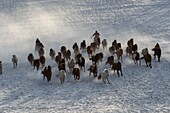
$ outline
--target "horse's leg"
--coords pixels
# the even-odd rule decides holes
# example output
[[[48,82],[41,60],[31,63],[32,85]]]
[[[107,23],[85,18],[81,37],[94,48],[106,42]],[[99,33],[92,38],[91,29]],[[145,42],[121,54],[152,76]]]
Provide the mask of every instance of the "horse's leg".
[[[74,79],[76,82],[76,75],[74,75]]]
[[[85,71],[85,66],[83,66],[84,68],[84,73]]]
[[[107,78],[108,84],[110,84],[108,76]]]
[[[45,74],[43,77],[43,81],[45,78]]]
[[[91,74],[91,70],[89,73],[89,77]]]
[[[151,69],[152,67],[151,62],[150,61],[149,66]]]
[[[62,85],[62,77],[60,77],[60,81]]]
[[[122,70],[120,70],[121,74],[122,77],[123,75]]]
[[[160,55],[158,55],[158,62],[160,62]]]
[[[63,77],[63,84],[65,81],[65,77]]]
[[[147,61],[145,61],[146,63],[147,68],[148,66],[148,65]]]
[[[77,75],[77,80],[80,80],[80,75]]]
[[[106,83],[106,82],[104,78],[102,78],[102,80],[104,83],[105,85]]]
[[[15,68],[15,63],[13,61],[13,68]]]
[[[120,70],[117,70],[117,73],[120,78],[119,71]]]
[[[141,65],[141,60],[139,58],[139,65]]]

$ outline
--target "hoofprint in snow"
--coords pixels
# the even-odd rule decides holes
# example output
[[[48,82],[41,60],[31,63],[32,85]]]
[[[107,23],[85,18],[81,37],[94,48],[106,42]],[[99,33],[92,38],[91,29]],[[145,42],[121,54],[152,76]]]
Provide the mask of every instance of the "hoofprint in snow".
[[[30,113],[63,112],[131,112],[139,112],[150,113],[161,112],[166,113],[170,112],[170,60],[169,55],[170,51],[169,28],[169,7],[170,3],[169,0],[142,0],[125,0],[115,1],[117,0],[99,1],[89,0],[83,1],[69,0],[49,0],[45,1],[41,0],[31,0],[27,1],[17,0],[5,1],[3,0],[0,4],[0,21],[1,19],[0,28],[1,37],[0,40],[0,59],[3,65],[3,73],[0,77],[0,112],[5,113]],[[80,81],[75,82],[71,73],[67,67],[67,74],[65,83],[61,85],[59,80],[56,76],[58,72],[57,65],[49,56],[49,49],[52,48],[56,51],[60,50],[61,44],[72,50],[71,48],[75,41],[79,44],[82,40],[86,40],[88,46],[92,40],[90,38],[95,29],[99,31],[102,39],[106,38],[109,42],[108,47],[114,39],[122,43],[122,47],[124,51],[122,63],[123,76],[118,77],[116,73],[110,70],[109,65],[105,65],[105,62],[109,54],[108,50],[104,50],[101,48],[96,51],[105,53],[103,62],[99,64],[99,73],[108,67],[109,71],[109,80],[112,84],[105,84],[89,75],[88,69],[92,62],[88,60],[87,53],[82,53],[86,60],[86,71],[81,73]],[[138,49],[140,53],[143,48],[148,48],[153,57],[153,53],[151,50],[158,41],[162,49],[161,63],[154,59],[152,61],[152,69],[146,67],[144,60],[141,65],[135,65],[130,57],[126,57],[125,53],[126,43],[130,38],[134,38],[135,43],[138,44]],[[41,73],[42,68],[38,71],[33,69],[27,60],[27,56],[31,52],[38,58],[38,54],[34,52],[34,43],[36,38],[39,38],[45,46],[45,55],[47,59],[46,65],[52,65],[52,80],[49,84],[45,79],[43,82],[43,76]],[[19,60],[18,67],[13,70],[11,59],[13,54],[17,55]]]

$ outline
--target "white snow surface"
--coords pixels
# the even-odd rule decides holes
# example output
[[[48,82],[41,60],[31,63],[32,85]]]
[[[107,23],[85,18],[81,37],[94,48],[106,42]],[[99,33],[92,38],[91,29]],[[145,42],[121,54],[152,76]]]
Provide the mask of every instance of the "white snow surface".
[[[57,113],[64,112],[72,113],[76,112],[81,113],[87,113],[91,112],[100,113],[106,112],[119,113],[170,113],[170,0],[0,0],[0,59],[3,65],[3,73],[0,77],[0,113]],[[88,46],[92,41],[90,37],[97,30],[101,35],[101,39],[107,39],[109,47],[114,39],[122,43],[122,47],[124,51],[122,63],[123,76],[118,77],[116,72],[110,70],[109,65],[104,65],[109,54],[108,50],[104,50],[100,47],[97,52],[104,52],[104,61],[98,65],[99,69],[98,68],[99,73],[108,67],[110,76],[109,77],[111,84],[104,84],[103,82],[93,78],[87,70],[91,64],[87,56],[87,53],[82,53],[86,60],[86,71],[81,73],[80,81],[75,82],[71,73],[67,67],[67,74],[65,83],[61,85],[59,80],[56,76],[58,72],[57,65],[49,56],[49,49],[52,48],[57,52],[59,51],[61,46],[64,45],[73,52],[72,47],[75,41],[79,45],[82,40],[86,40]],[[138,44],[139,52],[144,48],[148,48],[151,55],[153,56],[153,51],[150,50],[158,43],[160,44],[162,51],[161,62],[158,62],[157,59],[152,59],[152,69],[146,66],[144,61],[138,66],[133,63],[133,60],[125,55],[125,49],[130,38],[134,38],[135,43]],[[33,69],[27,59],[28,53],[33,53],[36,58],[38,58],[38,54],[34,52],[35,41],[38,37],[45,47],[46,65],[52,66],[52,80],[49,84],[45,79],[43,82],[43,76],[41,73],[42,68],[38,71]],[[13,54],[16,54],[19,60],[18,68],[14,69],[13,70],[11,58]],[[74,55],[72,52],[72,58]]]

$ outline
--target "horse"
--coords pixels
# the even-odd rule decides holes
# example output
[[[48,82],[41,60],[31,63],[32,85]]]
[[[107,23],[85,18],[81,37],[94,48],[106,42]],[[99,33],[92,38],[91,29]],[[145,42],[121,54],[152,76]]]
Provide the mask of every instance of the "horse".
[[[93,50],[91,46],[88,46],[86,49],[89,59],[90,58],[92,57]]]
[[[132,47],[132,52],[137,52],[138,48],[138,45],[136,44],[135,43]]]
[[[32,69],[35,69],[35,66],[38,71],[39,69],[40,63],[39,59],[34,59],[33,62],[33,66],[34,68]]]
[[[37,38],[35,42],[35,51],[38,51],[42,48],[44,48],[44,45],[40,42],[41,41]]]
[[[137,52],[133,52],[135,53],[132,53],[132,59],[134,60],[134,64],[137,64],[138,66],[138,62],[139,60],[139,65],[141,65],[140,56],[141,55]]]
[[[118,60],[122,60],[123,51],[120,47],[116,52],[116,53]]]
[[[134,39],[132,37],[130,40],[129,39],[127,43],[128,47],[132,47],[134,44]]]
[[[66,59],[62,58],[58,65],[58,70],[60,71],[61,70],[65,70],[66,72],[65,64],[65,60]]]
[[[18,59],[16,55],[12,55],[13,68],[16,68],[18,64]]]
[[[116,70],[119,77],[120,77],[119,72],[120,71],[121,72],[121,76],[123,76],[122,70],[122,66],[120,62],[118,61],[117,63],[113,63],[112,66],[112,68],[110,69],[114,70],[115,73],[115,69]]]
[[[115,39],[112,43],[112,47],[116,50],[118,50],[121,46],[121,44],[116,42],[118,41],[116,40]]]
[[[28,60],[31,64],[32,66],[33,64],[34,57],[32,53],[30,53],[27,58]]]
[[[66,53],[66,49],[67,50],[65,46],[61,46],[60,50],[62,54]]]
[[[115,52],[115,49],[112,45],[110,48],[109,46],[109,52],[112,56]]]
[[[46,66],[42,72],[40,73],[44,75],[43,78],[44,81],[45,77],[47,78],[47,82],[51,81],[52,71],[51,66]]]
[[[75,42],[72,47],[73,51],[75,48],[79,48],[77,43]]]
[[[153,49],[151,50],[154,51],[154,57],[155,59],[157,55],[158,61],[159,63],[160,61],[161,53],[161,49],[158,43],[157,43]]]
[[[105,70],[101,72],[98,77],[98,80],[102,79],[102,80],[106,85],[106,79],[108,82],[108,84],[110,84],[109,79],[109,73],[108,69],[103,69]]]
[[[80,44],[80,50],[84,51],[86,48],[86,41],[84,39]]]
[[[94,54],[95,54],[97,47],[97,46],[96,42],[92,42],[90,45],[92,49]]]
[[[39,59],[40,63],[42,66],[43,68],[45,66],[45,62],[46,60],[44,56],[40,56]]]
[[[60,70],[57,76],[58,78],[59,76],[61,84],[63,84],[65,81],[66,74],[65,70]]]
[[[106,39],[103,39],[102,42],[103,51],[105,47],[106,49],[108,44]]]
[[[51,48],[49,54],[49,55],[53,61],[54,57],[55,59],[56,51],[55,53],[54,49]]]
[[[75,67],[74,66],[72,73],[74,76],[74,80],[77,81],[75,80],[80,80],[80,69]]]
[[[133,47],[129,46],[127,47],[126,48],[126,56],[131,56],[132,54],[132,48]]]
[[[152,58],[150,54],[147,54],[145,55],[141,58],[139,59],[144,59],[147,67],[150,66],[148,67],[152,68],[151,61],[152,63]]]
[[[148,49],[149,48],[145,48],[141,50],[143,51],[141,53],[143,56],[149,54]]]
[[[67,51],[63,52],[63,57],[67,60],[65,61],[69,61],[71,58],[70,59],[71,55],[71,51],[68,49]]]
[[[58,65],[61,60],[62,58],[61,52],[58,52],[58,55],[56,55],[55,60]]]
[[[68,61],[68,67],[71,72],[75,66],[75,64],[74,59],[70,59],[72,60]]]
[[[85,58],[82,56],[78,58],[76,63],[76,65],[77,63],[80,68],[82,71],[82,67],[84,67],[84,73],[85,71]]]
[[[95,64],[99,63],[99,60],[101,63],[104,56],[102,52],[98,53],[95,55],[91,55],[93,56],[89,59],[92,60],[92,64],[94,61]]]
[[[45,52],[43,48],[39,48],[41,49],[37,52],[39,52],[39,56],[43,56]]]
[[[114,56],[109,56],[107,59],[106,63],[105,62],[105,66],[107,64],[110,64],[110,68],[114,62]]]
[[[88,70],[89,72],[89,76],[90,76],[92,72],[93,74],[95,79],[95,77],[97,77],[98,70],[97,69],[97,65],[91,65]]]
[[[100,42],[101,44],[100,39],[100,37],[94,37],[94,42],[96,43],[98,50],[100,47]]]

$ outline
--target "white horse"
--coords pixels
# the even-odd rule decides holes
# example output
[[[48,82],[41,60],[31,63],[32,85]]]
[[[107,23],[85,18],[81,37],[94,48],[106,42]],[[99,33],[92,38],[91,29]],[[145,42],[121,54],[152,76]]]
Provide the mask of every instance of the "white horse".
[[[103,49],[106,48],[107,48],[107,44],[108,44],[106,39],[103,39],[102,41],[102,45]]]
[[[18,57],[17,59],[16,55],[12,55],[13,68],[17,67],[18,63]]]
[[[59,76],[61,84],[63,84],[65,81],[66,74],[65,70],[60,70],[57,76],[58,78]]]
[[[99,81],[101,78],[102,80],[106,85],[106,78],[108,82],[108,84],[110,84],[109,79],[109,73],[108,69],[104,69],[104,71],[102,71],[98,77]]]
[[[68,67],[70,71],[71,73],[74,67],[75,67],[75,63],[74,59],[70,59],[72,60],[68,61]]]

